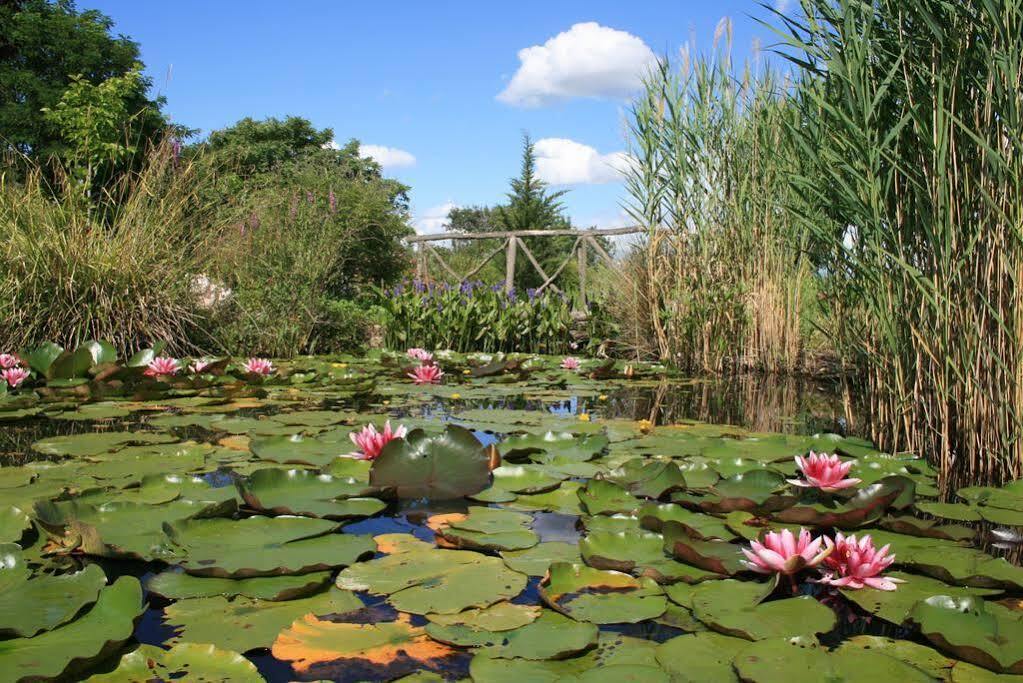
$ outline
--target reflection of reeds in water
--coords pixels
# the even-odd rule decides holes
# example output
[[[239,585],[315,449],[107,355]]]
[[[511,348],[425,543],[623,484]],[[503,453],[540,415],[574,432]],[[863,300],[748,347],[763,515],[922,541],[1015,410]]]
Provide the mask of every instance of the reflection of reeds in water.
[[[662,382],[652,392],[634,395],[630,416],[634,419],[647,419],[657,424],[670,424],[686,420],[694,420],[707,423],[736,425],[755,431],[790,433],[810,433],[821,431],[851,432],[857,421],[858,406],[844,398],[837,385],[814,382],[804,378],[773,375],[742,375],[714,380],[696,380],[684,383]]]

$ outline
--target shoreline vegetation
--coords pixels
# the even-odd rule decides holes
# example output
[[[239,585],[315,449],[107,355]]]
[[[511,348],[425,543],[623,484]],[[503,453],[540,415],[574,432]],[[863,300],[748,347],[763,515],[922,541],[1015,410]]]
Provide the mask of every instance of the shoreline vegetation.
[[[507,273],[492,261],[478,272],[478,281],[414,283],[408,189],[350,143],[300,117],[243,121],[199,139],[186,127],[170,124],[141,73],[137,43],[112,36],[105,16],[42,0],[27,3],[11,17],[17,32],[57,22],[99,33],[107,43],[62,76],[57,46],[22,55],[24,75],[47,80],[51,100],[28,102],[1,132],[6,148],[0,179],[0,262],[0,347],[19,350],[49,339],[71,349],[90,339],[106,339],[130,353],[163,341],[175,355],[250,353],[270,357],[417,346],[488,352],[585,353],[662,362],[694,376],[747,372],[831,376],[867,403],[867,434],[883,451],[924,453],[952,483],[993,483],[1023,477],[1023,292],[1018,281],[1023,264],[1023,2],[804,0],[789,15],[765,10],[780,39],[781,62],[732,63],[730,22],[722,21],[710,52],[662,59],[630,106],[626,205],[632,220],[648,229],[644,240],[617,251],[615,268],[594,261],[586,270],[590,295],[585,310],[575,295],[582,272],[573,262],[558,279],[565,296],[535,300],[536,273],[518,264],[513,295],[498,290]],[[503,203],[453,211],[447,227],[454,232],[572,228],[557,191],[538,179],[533,144],[526,135],[519,171]],[[451,245],[444,259],[455,265],[477,262],[491,247],[481,242]],[[547,268],[571,247],[554,237],[529,243],[540,265]],[[77,75],[95,71],[114,75],[93,81]]]

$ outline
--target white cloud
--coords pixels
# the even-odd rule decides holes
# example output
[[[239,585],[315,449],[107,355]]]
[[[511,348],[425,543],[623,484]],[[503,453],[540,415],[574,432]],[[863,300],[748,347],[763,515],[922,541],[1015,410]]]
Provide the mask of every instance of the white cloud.
[[[535,141],[537,172],[542,180],[555,185],[586,184],[599,184],[620,181],[628,163],[629,157],[625,152],[615,152],[601,155],[595,148],[570,139],[560,138],[545,138]]]
[[[577,23],[545,43],[521,49],[517,54],[521,64],[504,91],[497,96],[500,101],[516,106],[535,107],[578,97],[626,98],[638,89],[647,71],[656,61],[656,56],[643,40],[626,32],[602,26],[595,22]]]
[[[359,149],[359,156],[366,158],[371,158],[385,168],[393,168],[414,166],[416,162],[416,158],[409,152],[400,149],[378,145],[364,144],[360,144]]]
[[[449,211],[460,206],[452,201],[448,201],[440,205],[428,208],[416,214],[413,220],[413,226],[418,234],[431,234],[443,232],[448,219]]]
[[[791,6],[792,3],[791,0],[774,0],[774,8],[777,12],[782,13],[786,13]]]

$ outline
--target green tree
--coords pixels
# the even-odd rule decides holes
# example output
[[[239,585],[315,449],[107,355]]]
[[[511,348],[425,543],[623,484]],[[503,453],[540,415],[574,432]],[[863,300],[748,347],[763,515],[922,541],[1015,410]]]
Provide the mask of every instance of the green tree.
[[[527,133],[523,138],[522,160],[519,176],[510,180],[511,190],[507,195],[508,204],[494,208],[496,223],[501,229],[511,231],[568,229],[572,227],[570,220],[564,214],[564,207],[560,200],[566,191],[550,191],[547,184],[536,175],[536,157],[533,143]],[[571,250],[572,237],[531,237],[522,240],[550,276]],[[515,285],[521,289],[532,288],[542,284],[543,279],[525,258],[516,264]]]
[[[77,89],[76,97],[84,93],[83,83],[98,87],[113,78],[126,77],[140,68],[139,46],[128,37],[112,35],[113,21],[96,10],[78,11],[72,0],[6,0],[0,4],[0,145],[43,161],[55,156],[64,157],[77,143],[66,138],[59,122],[43,110],[54,110],[70,88]],[[122,137],[137,142],[158,137],[168,124],[160,112],[162,101],[147,96],[150,80],[138,75],[137,86],[125,92],[121,102],[127,115],[124,119],[133,125]]]

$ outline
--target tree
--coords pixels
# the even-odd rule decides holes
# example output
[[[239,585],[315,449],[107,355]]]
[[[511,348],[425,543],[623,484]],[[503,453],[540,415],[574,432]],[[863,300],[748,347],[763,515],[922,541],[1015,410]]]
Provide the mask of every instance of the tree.
[[[511,190],[507,195],[509,204],[495,208],[496,222],[501,229],[511,231],[567,229],[571,228],[571,222],[564,214],[564,207],[559,199],[567,193],[563,190],[550,192],[547,184],[536,175],[535,167],[536,159],[534,146],[528,134],[523,137],[522,162],[519,176],[510,180]],[[570,237],[535,237],[523,239],[526,245],[550,276],[571,250],[572,241]],[[515,286],[522,289],[538,287],[544,281],[531,265],[524,259],[516,267]]]
[[[111,35],[113,21],[96,10],[78,11],[72,0],[5,0],[0,6],[0,144],[44,162],[54,156],[63,157],[76,143],[65,138],[68,129],[61,129],[60,120],[46,114],[44,110],[54,111],[70,87],[76,90],[75,97],[85,93],[85,84],[98,87],[112,79],[127,77],[141,68],[138,44],[126,37]],[[138,74],[136,86],[124,91],[123,106],[131,129],[124,132],[123,139],[135,142],[157,138],[168,123],[160,112],[162,101],[148,97],[149,80]]]

